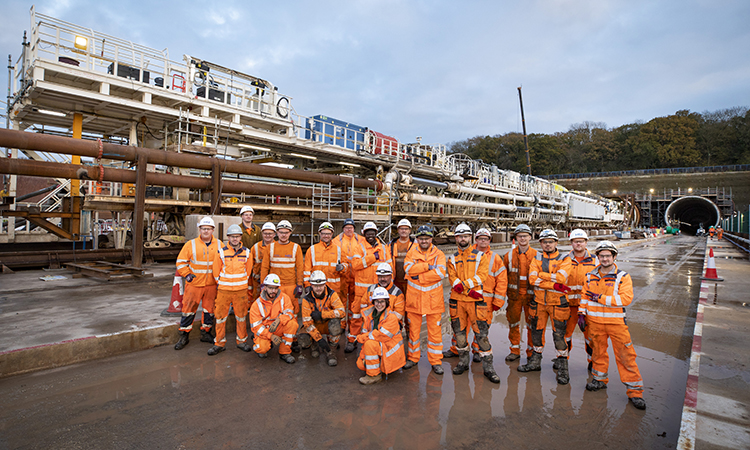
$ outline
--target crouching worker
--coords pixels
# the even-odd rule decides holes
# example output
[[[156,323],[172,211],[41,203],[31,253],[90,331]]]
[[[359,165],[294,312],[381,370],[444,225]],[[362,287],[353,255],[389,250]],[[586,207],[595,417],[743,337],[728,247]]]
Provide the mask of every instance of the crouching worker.
[[[366,371],[366,375],[358,380],[364,385],[374,384],[382,380],[382,373],[389,374],[404,366],[405,360],[405,355],[402,347],[403,343],[398,316],[390,310],[390,294],[385,288],[379,287],[374,290],[372,296],[373,306],[363,311],[363,324],[362,333],[357,336],[357,341],[363,345],[357,363],[359,368]]]
[[[292,365],[296,360],[291,354],[291,344],[298,328],[298,324],[295,316],[291,299],[280,290],[281,282],[278,276],[272,273],[265,277],[260,295],[251,306],[249,317],[255,338],[253,349],[261,358],[265,358],[272,345],[278,346],[280,359]]]
[[[299,342],[303,349],[312,346],[311,356],[318,359],[321,349],[326,355],[328,366],[337,366],[337,358],[332,348],[336,347],[343,332],[340,320],[345,316],[345,308],[337,293],[327,285],[327,278],[324,272],[316,270],[311,273],[309,280],[312,289],[302,298],[302,309],[303,331],[299,336]]]

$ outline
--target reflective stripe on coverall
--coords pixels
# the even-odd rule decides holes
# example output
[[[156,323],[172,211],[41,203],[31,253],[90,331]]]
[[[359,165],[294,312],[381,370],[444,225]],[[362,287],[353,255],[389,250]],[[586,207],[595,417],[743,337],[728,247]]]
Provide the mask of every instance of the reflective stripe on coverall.
[[[393,282],[405,294],[407,287],[407,283],[405,279],[404,266],[405,257],[409,250],[415,245],[417,245],[414,238],[410,237],[406,243],[400,243],[398,236],[391,241],[389,246],[394,263]]]
[[[346,320],[342,321],[342,328],[346,329],[348,324],[351,320],[351,308],[355,298],[354,293],[354,285],[351,264],[347,264],[348,266],[341,274],[341,280],[340,297],[347,311],[347,316]],[[357,253],[364,238],[355,233],[350,237],[348,237],[342,233],[334,239],[334,243],[340,247],[342,251],[342,259],[349,262],[354,254]]]
[[[368,288],[373,284],[377,283],[376,267],[381,263],[388,263],[393,271],[393,262],[388,247],[378,240],[376,245],[372,246],[366,241],[362,243],[357,251],[353,254],[349,260],[352,268],[352,276],[355,287],[354,301],[351,302],[351,320],[349,325],[348,342],[354,342],[361,331],[362,324],[361,307],[364,298]],[[375,253],[379,253],[377,259]]]
[[[314,341],[318,341],[322,338],[322,334],[328,334],[328,341],[332,344],[338,343],[341,335],[333,336],[329,334],[328,326],[329,320],[342,320],[345,316],[345,308],[337,293],[331,288],[327,286],[325,295],[323,299],[316,299],[312,290],[302,298],[302,314],[303,328],[304,332],[308,333]],[[313,321],[311,315],[314,310],[320,311],[323,319],[322,322]]]
[[[266,354],[272,347],[271,335],[276,335],[282,338],[282,342],[279,348],[279,355],[291,354],[291,345],[298,328],[298,324],[293,311],[292,300],[281,291],[273,301],[267,298],[265,290],[252,305],[249,314],[249,318],[253,332],[255,336],[253,350],[259,354]],[[278,316],[281,320],[275,332],[271,332],[269,328]]]
[[[376,376],[381,373],[389,374],[401,368],[405,363],[405,355],[402,348],[403,344],[399,320],[388,307],[382,312],[377,329],[374,329],[373,313],[377,310],[373,306],[363,311],[364,319],[362,333],[358,336],[357,341],[363,344],[356,364],[361,370],[365,370],[368,376]]]
[[[442,360],[442,332],[440,322],[445,309],[445,304],[443,294],[443,281],[446,276],[446,256],[434,244],[424,253],[418,245],[412,247],[405,259],[404,268],[407,281],[406,306],[409,334],[408,350],[409,360],[417,363],[421,357],[420,340],[422,317],[426,317],[428,339],[427,344],[428,362],[432,365],[439,365]],[[434,268],[430,269],[431,264]]]
[[[403,324],[405,311],[405,298],[403,293],[392,281],[390,285],[385,288],[389,294],[389,310],[398,317],[400,324]],[[369,287],[367,292],[363,299],[361,306],[361,311],[373,306],[372,297],[374,290],[380,285],[374,284]]]
[[[504,255],[503,260],[506,269],[508,282],[507,289],[508,306],[506,312],[506,316],[509,326],[509,337],[511,353],[520,355],[521,341],[521,315],[524,311],[527,331],[527,346],[526,350],[527,356],[531,356],[532,346],[531,331],[529,327],[529,303],[534,291],[528,284],[528,274],[531,261],[537,256],[537,251],[530,246],[525,253],[520,253],[517,247],[513,247],[511,251]]]
[[[305,255],[304,262],[304,275],[303,279],[305,288],[310,286],[309,279],[313,271],[320,270],[327,276],[327,286],[340,294],[341,288],[341,274],[347,270],[348,262],[346,259],[342,260],[342,251],[340,247],[332,242],[327,245],[323,242],[319,242],[308,249]],[[345,266],[344,270],[340,272],[336,272],[336,265],[340,263]]]
[[[246,247],[236,250],[227,246],[219,249],[213,264],[213,274],[217,282],[218,290],[215,305],[216,333],[214,345],[225,347],[226,341],[226,321],[228,317],[230,305],[234,306],[234,311],[236,322],[236,344],[247,342],[247,328],[246,324],[247,308],[247,293],[249,276],[253,263],[252,255]]]
[[[294,308],[295,316],[299,313],[299,300],[293,296],[296,286],[303,286],[303,256],[302,251],[299,245],[290,241],[285,244],[281,244],[278,242],[271,243],[269,247],[268,258],[263,260],[261,272],[261,281],[270,273],[278,275],[281,281],[281,291],[288,296]]]
[[[218,239],[212,238],[209,244],[205,243],[198,237],[185,243],[178,256],[176,263],[178,274],[184,278],[190,274],[195,276],[192,282],[186,282],[183,299],[181,320],[179,330],[190,333],[199,304],[202,302],[203,306],[202,323],[201,330],[209,332],[213,323],[213,317],[217,285],[212,273],[212,265],[219,248],[222,244]]]
[[[457,351],[469,351],[468,336],[469,329],[473,329],[480,346],[480,354],[483,356],[491,354],[491,347],[487,336],[492,316],[491,308],[485,300],[483,289],[489,275],[489,257],[484,253],[471,246],[463,250],[459,249],[454,253],[447,257],[447,272],[451,287],[449,305],[449,314],[456,344]],[[474,299],[468,295],[471,289],[482,295],[481,299]],[[452,288],[459,285],[463,286],[463,292],[457,293]]]
[[[555,283],[566,284],[572,266],[569,256],[560,254],[557,249],[553,253],[539,252],[530,265],[529,278],[529,284],[534,287],[534,296],[529,305],[529,320],[532,332],[532,344],[536,353],[542,353],[544,344],[542,338],[544,334],[548,316],[552,324],[553,340],[557,355],[567,358],[568,352],[564,337],[567,322],[570,317],[570,310],[565,294],[557,291],[553,287]]]
[[[572,265],[571,273],[568,279],[568,287],[573,291],[566,295],[570,306],[570,317],[567,322],[565,336],[566,343],[570,352],[572,348],[572,336],[577,324],[578,314],[581,295],[586,278],[586,274],[595,268],[597,263],[596,257],[591,255],[588,250],[585,250],[585,254],[579,261],[571,250],[568,256],[570,257]],[[585,328],[584,335],[588,362],[591,362],[591,355],[592,353],[588,336],[588,330]]]
[[[270,245],[265,245],[262,240],[254,245],[251,249],[251,253],[253,260],[253,265],[251,279],[251,287],[248,291],[248,309],[260,294],[262,261],[268,257]]]

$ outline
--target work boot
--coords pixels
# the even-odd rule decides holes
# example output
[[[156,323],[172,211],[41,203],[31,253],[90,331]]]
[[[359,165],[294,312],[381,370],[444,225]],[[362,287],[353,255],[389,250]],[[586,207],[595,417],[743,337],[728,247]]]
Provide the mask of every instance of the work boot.
[[[645,410],[646,408],[646,404],[644,399],[639,397],[630,397],[630,400],[634,407],[640,410]]]
[[[261,358],[267,358],[268,354],[266,353],[258,353],[258,357]]]
[[[436,365],[432,365],[432,370],[435,374],[439,375],[443,375],[444,374],[444,370],[441,365],[437,364]]]
[[[521,372],[540,371],[541,367],[542,353],[532,352],[532,355],[528,359],[527,364],[517,367],[517,371]]]
[[[297,341],[293,341],[291,345],[291,351],[294,353],[300,353],[301,349],[299,344]]]
[[[337,366],[337,358],[334,352],[332,351],[331,351],[326,354],[327,358],[327,362],[329,366],[334,367],[332,366]]]
[[[355,341],[351,342],[347,342],[345,349],[345,353],[351,353],[355,351],[357,347],[357,342]]]
[[[320,355],[319,347],[317,343],[313,343],[311,346],[311,357],[314,358],[318,358]]]
[[[558,357],[553,359],[553,368],[554,370],[558,370],[560,367],[560,365],[559,360],[562,358]]]
[[[237,344],[237,348],[245,352],[249,352],[252,351],[252,347],[249,343],[245,342],[244,342],[240,344]]]
[[[478,363],[483,361],[482,356],[478,353],[473,353],[473,362]]]
[[[381,381],[382,380],[382,376],[383,375],[379,374],[375,376],[371,376],[367,375],[363,377],[359,378],[359,382],[364,385],[368,385],[377,383]]]
[[[184,331],[179,331],[179,337],[180,335],[178,342],[174,345],[175,350],[180,350],[184,348],[189,342],[189,333]]]
[[[200,340],[201,342],[214,343],[215,338],[211,331],[212,330],[207,331],[203,330],[201,330],[201,336]]]
[[[500,383],[500,379],[495,370],[493,364],[493,355],[490,354],[482,358],[482,363],[484,375],[488,378],[491,382],[499,384]]]
[[[282,354],[279,355],[280,359],[289,364],[291,364],[295,363],[295,359],[291,354],[287,354],[281,355]]]
[[[459,362],[452,372],[456,375],[459,375],[463,373],[468,369],[470,364],[469,351],[467,350],[459,350]]]
[[[418,364],[410,360],[407,360],[404,366],[403,367],[404,370],[407,370],[412,368]]]
[[[558,384],[564,385],[568,384],[570,380],[569,376],[568,365],[568,359],[563,357],[558,357],[557,360],[559,368],[557,374],[557,380]]]
[[[591,382],[587,383],[586,388],[589,391],[597,391],[601,389],[605,389],[607,388],[607,384],[601,381],[597,380],[592,380]]]
[[[460,356],[456,353],[455,353],[449,349],[449,350],[444,351],[442,354],[444,359],[447,358],[451,358]]]
[[[516,361],[516,360],[520,359],[520,355],[518,354],[510,353],[505,357],[505,361],[508,362]]]
[[[207,353],[209,356],[213,356],[226,350],[225,347],[214,345],[207,351]]]
[[[592,370],[592,362],[589,362],[587,368],[588,372],[590,373]]]

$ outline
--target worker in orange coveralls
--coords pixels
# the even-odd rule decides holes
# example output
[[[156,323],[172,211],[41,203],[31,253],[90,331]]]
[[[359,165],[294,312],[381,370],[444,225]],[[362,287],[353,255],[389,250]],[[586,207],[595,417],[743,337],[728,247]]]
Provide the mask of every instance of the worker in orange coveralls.
[[[416,237],[418,245],[413,247],[406,255],[404,266],[407,281],[406,308],[409,334],[408,351],[408,359],[403,368],[407,370],[417,365],[421,355],[420,342],[422,320],[425,316],[427,327],[427,346],[428,360],[435,374],[441,375],[445,372],[441,366],[442,358],[442,336],[441,321],[442,315],[445,311],[445,304],[443,294],[443,281],[446,276],[446,259],[444,253],[433,244],[433,231],[428,225],[422,225],[417,229]]]
[[[415,245],[415,239],[411,237],[411,222],[407,219],[401,219],[398,223],[397,230],[398,236],[393,239],[389,245],[392,257],[394,261],[394,282],[405,295],[407,287],[407,283],[405,279],[404,268],[404,261],[406,254]]]
[[[268,254],[271,244],[276,236],[276,226],[270,222],[265,222],[261,229],[261,234],[262,240],[255,243],[250,250],[253,258],[253,266],[251,280],[251,287],[248,291],[248,305],[251,305],[260,294],[261,288],[261,280],[262,264],[264,260],[268,258]]]
[[[251,307],[249,317],[255,338],[253,349],[261,358],[265,358],[272,345],[279,347],[279,357],[288,364],[293,364],[296,360],[291,354],[291,347],[292,341],[298,328],[296,317],[293,311],[292,300],[280,290],[281,280],[276,274],[271,273],[265,277],[261,293]]]
[[[345,315],[345,309],[338,295],[333,288],[327,285],[327,278],[324,272],[317,270],[310,275],[309,280],[311,287],[310,291],[303,295],[302,308],[303,331],[300,333],[299,340],[303,348],[312,347],[311,354],[312,358],[318,358],[321,350],[325,352],[328,366],[337,366],[337,358],[334,350],[343,332],[341,325],[341,320]]]
[[[319,242],[309,247],[305,255],[304,262],[304,287],[309,288],[311,284],[309,280],[311,273],[317,270],[321,271],[326,274],[327,280],[327,286],[332,289],[341,297],[341,274],[347,270],[348,266],[348,261],[342,254],[341,246],[336,245],[333,241],[333,232],[334,228],[332,224],[328,222],[323,222],[318,229],[320,240]]]
[[[217,282],[218,290],[215,305],[216,335],[213,347],[208,350],[208,355],[212,356],[224,351],[226,343],[226,322],[231,304],[233,306],[236,322],[236,343],[238,348],[246,352],[253,350],[248,342],[246,319],[248,306],[247,299],[248,280],[252,269],[253,261],[250,251],[242,243],[243,230],[237,225],[231,225],[226,232],[228,240],[227,245],[219,249],[213,264],[213,275]]]
[[[618,251],[615,245],[608,241],[601,241],[595,249],[600,265],[587,275],[586,281],[579,311],[579,326],[587,331],[592,344],[593,354],[592,381],[585,386],[588,391],[596,391],[607,388],[609,359],[607,339],[611,340],[621,381],[627,387],[627,395],[635,408],[644,410],[646,405],[643,395],[643,381],[636,362],[636,355],[626,322],[625,306],[631,304],[633,297],[632,279],[628,273],[618,269],[615,261]]]
[[[542,352],[544,344],[542,340],[545,331],[548,317],[552,323],[552,331],[554,344],[558,358],[557,383],[563,385],[569,383],[568,352],[564,337],[567,321],[570,316],[570,309],[566,296],[572,291],[567,285],[567,281],[572,268],[570,258],[566,255],[562,255],[557,249],[558,236],[553,229],[545,229],[540,234],[539,238],[542,250],[531,263],[529,274],[529,284],[534,287],[534,296],[529,305],[529,319],[532,335],[533,352],[526,365],[517,367],[519,372],[540,371],[541,367]]]
[[[202,303],[203,307],[201,334],[200,341],[214,343],[214,337],[211,333],[214,317],[213,317],[217,286],[212,271],[212,265],[219,248],[222,244],[219,240],[214,238],[213,234],[215,227],[214,221],[207,216],[199,221],[198,225],[200,236],[185,243],[176,260],[177,272],[186,282],[183,299],[182,310],[182,316],[179,329],[179,341],[174,345],[175,350],[180,350],[188,344],[189,336],[199,304]]]
[[[261,278],[265,278],[268,274],[273,273],[277,274],[281,280],[281,291],[289,297],[293,304],[295,316],[299,313],[299,304],[298,300],[303,292],[303,255],[300,245],[290,241],[292,230],[292,226],[290,222],[286,220],[282,220],[277,225],[277,229],[278,241],[270,244],[268,258],[262,262]]]
[[[334,240],[334,243],[342,248],[342,260],[350,261],[354,254],[359,251],[361,244],[365,242],[363,237],[355,233],[355,223],[350,217],[344,220],[342,231]],[[353,313],[352,308],[355,301],[355,288],[351,266],[349,263],[347,268],[341,272],[341,280],[340,297],[347,311],[347,318],[342,322],[342,326],[346,331],[347,325],[351,327],[351,321]]]
[[[529,358],[532,354],[532,347],[531,330],[529,326],[529,303],[534,294],[533,287],[528,285],[528,274],[531,263],[537,255],[537,251],[529,246],[532,235],[531,229],[525,223],[516,227],[514,231],[514,242],[509,252],[504,255],[503,260],[507,272],[508,282],[507,292],[508,304],[506,315],[509,326],[510,353],[506,356],[505,361],[514,361],[520,359],[521,339],[521,314],[524,313],[527,331],[527,346],[526,353]],[[541,341],[544,345],[544,336]]]
[[[395,284],[393,277],[393,268],[390,264],[384,263],[379,263],[376,269],[377,284],[374,284],[369,287],[365,296],[366,300],[362,302],[363,310],[373,305],[372,300],[372,295],[377,287],[383,287],[389,294],[389,305],[390,311],[394,313],[397,317],[401,326],[403,327],[405,314],[405,298],[403,293]]]
[[[390,295],[384,287],[377,287],[373,292],[372,298],[373,306],[368,308],[363,312],[364,318],[362,333],[357,336],[357,341],[363,345],[357,361],[357,366],[366,372],[365,376],[359,379],[360,383],[364,385],[373,384],[382,381],[382,373],[389,374],[403,367],[405,360],[405,356],[402,349],[403,343],[398,317],[389,309]]]

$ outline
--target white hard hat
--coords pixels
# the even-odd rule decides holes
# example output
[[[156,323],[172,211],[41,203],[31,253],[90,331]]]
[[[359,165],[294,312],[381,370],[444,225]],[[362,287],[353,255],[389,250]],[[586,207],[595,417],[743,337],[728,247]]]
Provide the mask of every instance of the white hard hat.
[[[215,224],[212,218],[208,216],[205,216],[199,221],[197,226],[200,228],[200,227],[205,226],[209,226],[215,228]]]
[[[519,224],[515,229],[513,234],[516,235],[520,233],[526,233],[530,235],[532,234],[531,230],[529,226],[525,224]]]
[[[267,286],[273,286],[278,287],[282,284],[280,284],[280,279],[278,275],[271,273],[265,277],[263,284]]]
[[[489,237],[491,240],[492,236],[492,235],[489,229],[485,228],[479,228],[475,234],[475,237],[484,236]]]
[[[271,222],[267,222],[262,226],[261,231],[269,230],[276,231],[276,226]]]
[[[404,226],[411,228],[412,226],[409,220],[405,218],[403,219],[401,219],[398,223],[397,228]]]
[[[236,224],[231,224],[227,230],[226,234],[227,236],[234,235],[241,235],[244,233],[243,232],[240,226]]]
[[[471,229],[467,224],[463,223],[460,223],[455,229],[454,234],[455,236],[464,235],[471,235],[472,233]]]
[[[246,212],[250,212],[254,213],[254,211],[252,207],[250,206],[243,206],[240,211],[240,215],[244,214]]]
[[[545,229],[540,233],[539,238],[540,241],[544,239],[553,239],[558,242],[559,238],[554,230],[550,229]]]
[[[310,284],[315,285],[319,285],[326,284],[327,280],[325,273],[319,270],[315,270],[317,271],[313,271],[311,275],[309,280]]]
[[[380,286],[379,286],[375,288],[371,297],[372,300],[379,299],[390,299],[390,295],[386,289]]]
[[[370,221],[370,222],[365,223],[365,224],[362,229],[362,230],[363,235],[365,231],[371,229],[376,231],[377,233],[377,227],[375,223]]]
[[[584,230],[580,229],[574,229],[570,234],[569,238],[570,240],[577,239],[584,239],[588,240],[588,236],[586,232]]]
[[[333,225],[329,222],[326,221],[326,222],[321,223],[318,229],[319,232],[326,229],[333,231],[334,229]]]
[[[389,264],[385,263],[381,263],[377,266],[376,271],[376,275],[388,275],[392,274],[392,268]]]
[[[283,220],[278,223],[277,228],[278,229],[286,228],[287,229],[292,230],[292,226],[290,222],[287,220]]]
[[[597,244],[594,253],[598,256],[601,251],[604,250],[610,250],[614,256],[618,254],[618,250],[614,243],[610,241],[602,241]]]

